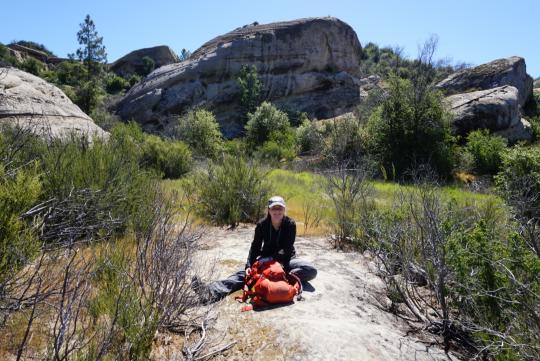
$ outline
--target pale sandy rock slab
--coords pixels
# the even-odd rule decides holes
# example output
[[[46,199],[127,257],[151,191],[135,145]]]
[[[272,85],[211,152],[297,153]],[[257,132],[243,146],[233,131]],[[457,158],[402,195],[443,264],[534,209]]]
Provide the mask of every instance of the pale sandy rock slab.
[[[77,134],[84,134],[92,138],[96,136],[101,137],[107,137],[108,133],[103,130],[59,89],[55,86],[38,77],[15,68],[3,67],[0,71],[0,124],[9,125],[17,125],[30,128],[34,132],[45,137],[64,137],[73,132]]]

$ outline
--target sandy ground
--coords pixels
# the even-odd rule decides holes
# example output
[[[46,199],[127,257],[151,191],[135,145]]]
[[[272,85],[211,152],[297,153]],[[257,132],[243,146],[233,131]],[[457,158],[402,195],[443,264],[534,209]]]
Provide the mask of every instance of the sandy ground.
[[[223,331],[223,343],[234,339],[239,343],[219,358],[226,360],[409,360],[457,360],[456,356],[449,359],[437,346],[427,347],[428,342],[421,342],[418,334],[406,336],[409,329],[404,321],[382,309],[380,305],[389,302],[385,295],[384,284],[374,273],[375,267],[369,258],[357,253],[339,252],[332,249],[323,237],[297,237],[296,244],[297,256],[310,261],[318,268],[318,275],[304,291],[302,300],[290,305],[260,311],[240,312],[241,305],[233,299],[239,292],[228,297],[217,305],[219,316],[215,329]],[[254,231],[254,226],[242,226],[235,230],[210,229],[206,237],[201,259],[211,262],[216,266],[215,277],[223,278],[243,266]]]

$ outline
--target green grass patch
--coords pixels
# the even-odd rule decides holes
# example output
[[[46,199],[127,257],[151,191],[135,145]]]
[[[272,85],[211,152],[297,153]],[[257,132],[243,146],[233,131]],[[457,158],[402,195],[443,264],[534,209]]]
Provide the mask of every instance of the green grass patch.
[[[298,222],[298,235],[319,235],[324,234],[328,231],[327,222],[333,215],[333,207],[329,198],[325,193],[325,179],[323,175],[311,172],[297,172],[281,169],[272,169],[267,174],[267,178],[270,184],[271,194],[283,196],[287,203],[287,214]],[[445,200],[454,202],[461,207],[479,207],[487,203],[491,203],[500,208],[505,208],[503,200],[497,196],[490,194],[483,194],[471,192],[456,185],[440,186],[439,190]],[[393,206],[394,198],[400,191],[414,191],[415,185],[402,185],[397,183],[380,181],[372,181],[376,206],[389,209]],[[187,192],[183,186],[189,182],[189,177],[173,180],[163,180],[162,185],[166,191],[183,193]],[[307,229],[303,227],[307,221],[308,225]],[[321,218],[317,225],[316,218]],[[309,224],[311,222],[316,224]]]

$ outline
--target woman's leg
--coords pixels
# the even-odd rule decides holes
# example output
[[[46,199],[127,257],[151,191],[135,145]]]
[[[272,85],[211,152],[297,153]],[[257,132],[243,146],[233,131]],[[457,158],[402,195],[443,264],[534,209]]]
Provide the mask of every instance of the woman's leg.
[[[219,300],[223,298],[229,294],[238,290],[242,289],[244,283],[245,271],[246,270],[242,269],[237,272],[231,275],[223,280],[215,281],[208,284],[206,286],[210,295],[213,300]]]
[[[290,273],[293,273],[300,278],[301,281],[304,282],[312,280],[316,277],[317,273],[317,269],[310,262],[297,258],[293,258],[290,262]]]

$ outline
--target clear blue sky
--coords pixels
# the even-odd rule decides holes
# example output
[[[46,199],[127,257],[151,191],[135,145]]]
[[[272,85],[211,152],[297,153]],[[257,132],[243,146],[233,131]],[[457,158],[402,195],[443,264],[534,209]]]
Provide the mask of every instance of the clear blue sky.
[[[0,42],[7,43],[13,40],[30,40],[42,43],[59,56],[65,56],[77,48],[76,33],[85,15],[89,13],[96,23],[98,32],[103,36],[110,62],[135,49],[163,44],[171,46],[178,53],[183,47],[193,51],[208,40],[242,25],[257,21],[261,23],[315,16],[335,16],[351,25],[355,30],[362,44],[372,41],[382,46],[402,46],[408,56],[414,57],[420,44],[432,34],[439,35],[439,48],[437,54],[439,58],[449,57],[456,61],[479,64],[498,58],[519,55],[526,59],[528,72],[535,78],[540,76],[540,0],[458,0],[448,1],[426,0],[412,1],[386,0],[367,1],[357,0],[285,0],[271,1],[243,0],[215,1],[203,0],[193,1],[171,0],[96,0],[92,1],[26,0],[2,0],[0,16]]]

